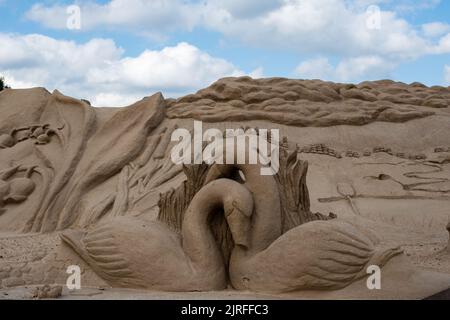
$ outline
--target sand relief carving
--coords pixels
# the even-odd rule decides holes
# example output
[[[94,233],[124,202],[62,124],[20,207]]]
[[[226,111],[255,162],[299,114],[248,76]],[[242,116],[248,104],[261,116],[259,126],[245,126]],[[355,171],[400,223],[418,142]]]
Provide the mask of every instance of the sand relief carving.
[[[401,201],[402,208],[414,210],[416,205],[405,207],[406,200],[424,201],[439,213],[435,221],[430,218],[434,234],[420,241],[435,241],[445,229],[439,215],[449,198],[449,172],[450,150],[439,134],[435,145],[419,149],[411,140],[407,146],[384,139],[383,131],[390,125],[394,133],[407,136],[413,132],[411,121],[428,126],[445,112],[450,95],[438,88],[415,88],[383,82],[351,85],[276,79],[255,80],[241,78],[223,80],[195,94],[175,100],[164,100],[160,93],[125,108],[98,111],[84,102],[64,96],[58,92],[48,95],[48,103],[32,120],[5,128],[0,136],[0,228],[7,232],[5,238],[0,236],[0,257],[0,287],[41,283],[51,284],[63,282],[67,264],[80,264],[90,274],[85,286],[103,281],[112,287],[139,288],[171,292],[223,290],[231,287],[239,291],[285,293],[315,290],[330,292],[337,290],[354,290],[354,283],[364,284],[368,266],[380,266],[383,272],[404,267],[401,261],[417,233],[408,234],[409,229],[393,229],[394,219],[377,220],[372,210],[389,208],[390,201]],[[261,176],[261,164],[219,164],[177,165],[171,161],[171,134],[179,127],[191,132],[193,120],[201,120],[212,127],[218,122],[258,134],[261,128],[271,129],[286,125],[280,142],[279,169],[274,176]],[[20,256],[16,267],[7,265],[16,258],[7,248],[23,242],[23,255],[27,257],[26,247],[40,245],[35,239],[44,239],[45,248],[38,258],[30,257],[24,267]],[[407,90],[413,98],[415,91],[423,91],[424,99],[398,102],[395,91]],[[448,238],[440,239],[439,259],[448,259]],[[442,93],[441,103],[432,103],[426,99],[439,89]],[[368,138],[355,144],[346,141],[346,137],[357,140],[366,127]],[[331,125],[343,131],[342,138],[337,135]],[[372,133],[381,135],[376,140],[370,141]],[[383,201],[368,207],[367,201]],[[233,138],[224,134],[225,145]],[[15,232],[20,240],[10,236],[8,232]]]
[[[185,167],[185,173],[188,178],[179,188],[162,195],[159,202],[159,222],[149,224],[126,218],[111,220],[87,232],[70,230],[62,233],[62,239],[76,252],[104,279],[113,286],[130,287],[142,287],[150,289],[174,291],[218,290],[226,288],[228,277],[234,289],[271,292],[285,292],[306,289],[337,289],[345,287],[367,274],[365,267],[374,264],[381,266],[402,251],[395,247],[377,247],[377,240],[347,223],[335,219],[335,214],[327,216],[309,211],[309,196],[306,184],[307,163],[299,160],[296,150],[290,153],[283,151],[281,158],[281,169],[277,176],[261,176],[259,165],[198,165],[194,167]]]
[[[141,287],[159,290],[174,291],[203,291],[224,289],[227,285],[225,267],[221,254],[215,243],[208,221],[219,207],[223,210],[235,240],[239,244],[246,245],[250,220],[253,209],[252,195],[246,188],[231,180],[224,179],[215,181],[201,189],[194,197],[186,211],[182,224],[181,235],[177,234],[161,223],[144,224],[131,221],[121,223],[119,221],[100,226],[86,233],[69,231],[63,233],[62,237],[86,262],[112,285],[130,287]]]
[[[217,165],[211,169],[206,182],[228,175],[235,169],[241,170],[247,179],[245,184],[254,196],[255,211],[250,232],[249,246],[235,245],[230,260],[230,276],[233,287],[243,290],[285,292],[306,289],[336,289],[343,288],[359,278],[365,276],[365,266],[372,264],[382,266],[391,258],[401,252],[398,248],[377,248],[377,241],[347,223],[317,214],[305,219],[305,213],[309,211],[307,193],[294,201],[300,201],[306,208],[293,208],[285,201],[280,201],[279,190],[274,177],[261,177],[253,167],[248,165],[226,166],[218,169]],[[299,219],[293,224],[297,227],[282,225],[283,218],[293,217],[292,212],[296,212]],[[306,169],[298,174],[290,176],[295,179],[305,177]],[[295,158],[295,163],[301,167],[303,163]],[[305,191],[298,188],[297,195]],[[297,187],[306,186],[301,182]],[[292,214],[286,215],[286,211]]]
[[[34,191],[36,186],[34,182],[30,178],[30,177],[34,170],[34,166],[29,168],[18,165],[11,168],[0,171],[0,215],[6,212],[5,206],[8,204],[14,203],[16,204],[21,203],[27,200],[30,195]],[[13,178],[13,176],[20,172],[25,172],[24,176],[19,178],[20,177]]]
[[[64,128],[59,128],[56,130],[50,128],[50,124],[37,124],[34,125],[23,127],[13,129],[9,134],[2,134],[0,137],[0,149],[4,149],[13,147],[16,144],[30,139],[34,141],[35,144],[40,145],[44,145],[49,143],[52,135],[56,135],[61,139],[59,131]]]

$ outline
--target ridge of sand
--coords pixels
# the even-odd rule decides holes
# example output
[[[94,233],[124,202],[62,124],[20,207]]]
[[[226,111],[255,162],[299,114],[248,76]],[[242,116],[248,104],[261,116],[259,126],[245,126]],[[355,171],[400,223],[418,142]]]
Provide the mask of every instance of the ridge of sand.
[[[208,122],[262,120],[268,120],[275,123],[306,127],[324,127],[338,125],[363,125],[377,121],[396,122],[404,122],[414,119],[427,117],[435,114],[440,109],[448,109],[450,98],[450,89],[445,87],[427,87],[419,83],[407,84],[385,80],[370,82],[364,82],[357,85],[328,82],[317,80],[296,80],[280,78],[254,79],[247,77],[223,78],[214,83],[209,87],[175,100],[171,99],[167,100],[168,104],[167,114],[169,118],[192,118]]]

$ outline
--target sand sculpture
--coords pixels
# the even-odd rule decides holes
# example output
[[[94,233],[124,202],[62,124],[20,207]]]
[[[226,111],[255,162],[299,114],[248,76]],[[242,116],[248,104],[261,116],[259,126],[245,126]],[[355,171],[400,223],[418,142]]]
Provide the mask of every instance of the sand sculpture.
[[[342,298],[423,298],[450,287],[450,257],[447,244],[450,200],[449,88],[397,83],[389,81],[366,82],[356,85],[274,78],[257,80],[243,77],[222,79],[195,94],[167,101],[159,93],[124,108],[94,108],[86,101],[67,97],[57,91],[50,93],[43,89],[5,90],[0,95],[0,291],[25,286],[51,287],[66,284],[68,265],[78,265],[83,269],[82,286],[93,288],[127,288],[171,292],[231,291],[291,297]],[[202,121],[205,127],[221,129],[251,128],[257,136],[261,128],[281,131],[279,170],[274,176],[261,176],[261,164],[176,164],[171,161],[172,133],[179,128],[193,129],[193,120]],[[383,289],[372,291],[366,287],[369,266],[380,267],[383,277]],[[233,139],[224,135],[225,144]]]
[[[222,179],[214,181],[198,191],[191,201],[183,219],[180,235],[169,229],[167,225],[157,222],[147,225],[137,221],[116,220],[106,225],[101,225],[85,234],[68,231],[63,233],[62,237],[100,275],[113,285],[129,287],[142,287],[151,289],[171,291],[194,291],[223,290],[227,285],[225,265],[208,223],[217,208],[222,208],[234,240],[237,245],[245,245],[253,209],[252,195],[244,186],[232,180]]]

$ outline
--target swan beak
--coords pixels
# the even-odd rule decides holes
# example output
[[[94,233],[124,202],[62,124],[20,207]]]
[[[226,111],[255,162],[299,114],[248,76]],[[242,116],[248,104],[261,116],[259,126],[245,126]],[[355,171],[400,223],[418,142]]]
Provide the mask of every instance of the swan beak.
[[[235,245],[240,246],[244,248],[248,248],[249,246],[249,241],[248,236],[243,236],[245,237],[240,237],[240,238],[235,240]]]
[[[241,217],[240,221],[236,221],[235,223],[230,226],[230,228],[233,238],[235,245],[241,246],[242,247],[247,248],[249,247],[250,237],[250,219],[246,218],[242,219]]]

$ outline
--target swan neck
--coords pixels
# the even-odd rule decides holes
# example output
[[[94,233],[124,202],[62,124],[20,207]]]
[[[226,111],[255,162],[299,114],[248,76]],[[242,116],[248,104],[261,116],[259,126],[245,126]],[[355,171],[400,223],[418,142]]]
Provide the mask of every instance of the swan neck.
[[[252,222],[250,246],[248,249],[249,254],[259,252],[264,250],[272,243],[281,236],[282,231],[281,224],[281,212],[279,192],[277,184],[273,176],[262,176],[260,172],[260,167],[253,165],[243,165],[239,167],[246,177],[246,187],[252,192],[254,200],[255,206]]]
[[[223,259],[214,237],[208,223],[208,217],[217,210],[223,202],[222,196],[219,191],[207,186],[198,192],[191,202],[185,214],[182,226],[182,238],[184,251],[196,268],[211,270],[223,268]]]

